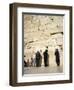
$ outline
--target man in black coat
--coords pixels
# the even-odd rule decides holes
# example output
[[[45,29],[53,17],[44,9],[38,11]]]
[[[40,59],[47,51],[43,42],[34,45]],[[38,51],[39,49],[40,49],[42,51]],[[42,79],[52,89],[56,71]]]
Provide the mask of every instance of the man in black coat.
[[[27,63],[24,59],[24,67],[28,67]]]
[[[56,62],[57,66],[60,66],[60,55],[58,49],[55,50]]]
[[[44,56],[44,63],[45,67],[49,66],[49,57],[48,50],[46,49],[43,54]]]
[[[41,65],[41,59],[42,57],[39,51],[37,51],[36,56],[36,67],[40,67]]]

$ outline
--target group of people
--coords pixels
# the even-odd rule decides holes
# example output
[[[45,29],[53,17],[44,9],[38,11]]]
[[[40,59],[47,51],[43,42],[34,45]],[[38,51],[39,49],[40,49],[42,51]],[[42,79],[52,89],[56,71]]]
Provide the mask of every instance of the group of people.
[[[48,47],[43,53],[42,55],[42,52],[42,50],[36,52],[33,58],[32,56],[30,62],[29,59],[26,61],[24,59],[24,66],[27,67],[31,66],[36,67],[41,67],[42,63],[42,56],[43,56],[44,61],[44,65],[45,67],[49,66],[49,60]],[[60,66],[60,57],[59,50],[57,48],[55,51],[55,57],[57,66]]]

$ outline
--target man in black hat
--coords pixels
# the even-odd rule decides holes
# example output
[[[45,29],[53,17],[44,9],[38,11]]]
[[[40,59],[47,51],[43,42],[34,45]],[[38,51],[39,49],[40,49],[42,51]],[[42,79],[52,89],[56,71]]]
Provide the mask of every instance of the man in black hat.
[[[56,62],[57,66],[60,66],[60,55],[58,49],[55,50]]]
[[[44,63],[45,67],[49,66],[49,57],[48,50],[46,49],[43,54],[44,56]]]

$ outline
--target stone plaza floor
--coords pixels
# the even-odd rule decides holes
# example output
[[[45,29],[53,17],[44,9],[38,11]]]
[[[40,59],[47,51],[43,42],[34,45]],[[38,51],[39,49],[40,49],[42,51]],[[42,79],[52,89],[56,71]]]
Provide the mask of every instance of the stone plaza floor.
[[[50,66],[46,67],[42,66],[40,67],[25,67],[24,70],[24,74],[35,74],[48,73],[63,73],[63,67],[61,66]]]

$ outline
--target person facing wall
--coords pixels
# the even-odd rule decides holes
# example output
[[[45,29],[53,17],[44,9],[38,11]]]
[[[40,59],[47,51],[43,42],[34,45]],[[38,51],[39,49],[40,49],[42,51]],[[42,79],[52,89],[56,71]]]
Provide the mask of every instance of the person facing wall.
[[[37,51],[36,56],[36,67],[40,67],[41,65],[41,55],[39,51]]]
[[[60,54],[58,49],[56,49],[55,52],[56,62],[57,66],[60,66]]]
[[[43,54],[44,56],[44,65],[45,67],[49,66],[49,57],[48,50],[46,49]]]

